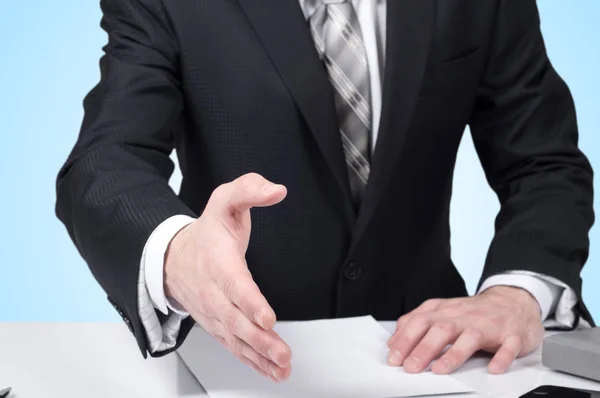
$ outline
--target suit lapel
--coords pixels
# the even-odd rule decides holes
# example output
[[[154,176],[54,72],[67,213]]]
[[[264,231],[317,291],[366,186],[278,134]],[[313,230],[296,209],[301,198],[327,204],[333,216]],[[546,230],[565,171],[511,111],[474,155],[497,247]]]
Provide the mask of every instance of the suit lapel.
[[[319,58],[311,37],[309,28],[301,9],[298,0],[237,0],[242,9],[253,26],[258,36],[283,80],[294,98],[316,141],[335,177],[341,190],[347,215],[354,219],[351,196],[334,103],[332,90],[325,67]]]
[[[386,57],[381,120],[377,143],[372,160],[371,171],[363,203],[358,217],[353,235],[352,251],[360,239],[370,220],[382,194],[390,182],[390,176],[400,154],[409,128],[427,62],[434,25],[436,0],[387,0]]]

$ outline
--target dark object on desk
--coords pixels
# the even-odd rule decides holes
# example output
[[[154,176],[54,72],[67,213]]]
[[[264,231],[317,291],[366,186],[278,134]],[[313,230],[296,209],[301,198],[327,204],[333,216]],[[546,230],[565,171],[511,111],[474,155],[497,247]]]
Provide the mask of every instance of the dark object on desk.
[[[541,397],[550,398],[600,398],[600,392],[589,391],[557,386],[540,386],[533,390],[520,397],[521,398],[543,398]]]
[[[11,387],[9,387],[2,390],[0,390],[0,398],[7,398],[11,391]]]
[[[544,340],[542,350],[542,364],[551,369],[594,380],[600,382],[600,328],[592,328],[573,331],[552,336]]]

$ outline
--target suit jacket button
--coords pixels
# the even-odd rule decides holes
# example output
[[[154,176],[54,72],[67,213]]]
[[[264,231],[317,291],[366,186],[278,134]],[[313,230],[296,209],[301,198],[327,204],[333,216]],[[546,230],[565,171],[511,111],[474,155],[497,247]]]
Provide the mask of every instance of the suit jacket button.
[[[353,280],[351,281],[357,280],[360,276],[362,272],[362,268],[358,265],[356,263],[350,262],[352,263],[349,263],[344,272],[344,276],[349,280]]]

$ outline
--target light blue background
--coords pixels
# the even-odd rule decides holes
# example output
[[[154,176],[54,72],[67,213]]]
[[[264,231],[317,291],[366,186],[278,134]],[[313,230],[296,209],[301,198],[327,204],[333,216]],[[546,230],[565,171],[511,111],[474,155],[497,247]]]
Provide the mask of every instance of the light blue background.
[[[76,137],[82,116],[82,98],[99,79],[98,62],[106,36],[98,26],[101,15],[97,1],[67,0],[17,0],[3,3],[0,13],[0,196],[0,321],[115,321],[119,319],[76,251],[63,227],[54,216],[54,180]],[[597,97],[600,92],[600,32],[595,26],[600,20],[600,2],[596,0],[539,0],[543,30],[551,59],[573,92],[579,117],[581,144],[596,170],[600,170],[600,108]],[[452,207],[453,257],[472,292],[477,282],[493,230],[493,220],[498,209],[496,198],[487,186],[468,134],[460,150]],[[600,320],[600,236],[597,227],[591,233],[592,251],[584,271],[584,296],[594,316]],[[174,176],[173,184],[178,186],[179,176]]]

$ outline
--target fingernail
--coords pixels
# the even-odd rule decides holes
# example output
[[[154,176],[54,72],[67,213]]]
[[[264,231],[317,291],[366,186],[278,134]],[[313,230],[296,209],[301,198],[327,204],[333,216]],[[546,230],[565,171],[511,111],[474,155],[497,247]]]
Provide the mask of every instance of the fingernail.
[[[272,370],[272,375],[275,379],[275,381],[280,381],[280,380],[275,370]]]
[[[281,186],[282,185],[274,184],[268,184],[263,187],[263,191],[265,194],[269,194],[274,192],[280,188]]]
[[[404,362],[403,366],[406,368],[406,367],[416,369],[419,367],[421,361],[419,358],[415,357],[408,357]]]
[[[402,355],[399,351],[395,350],[393,350],[389,352],[387,360],[388,360],[388,364],[392,366],[399,366],[402,361]]]
[[[269,374],[265,374],[268,379],[273,382],[278,382],[278,381],[273,375]]]
[[[264,328],[264,325],[263,320],[264,314],[261,309],[255,313],[254,318],[255,322],[261,327]]]

